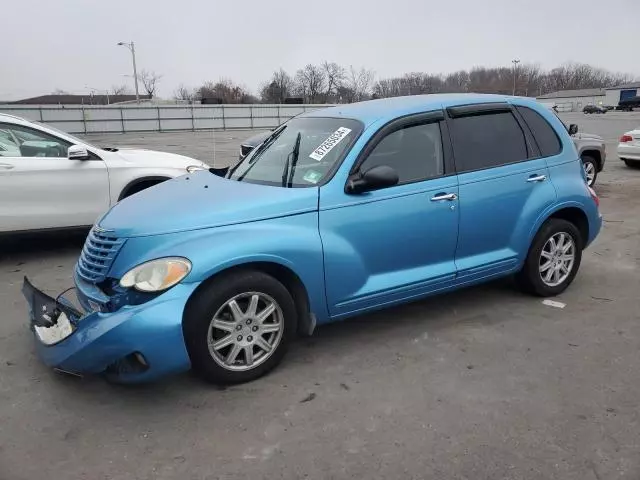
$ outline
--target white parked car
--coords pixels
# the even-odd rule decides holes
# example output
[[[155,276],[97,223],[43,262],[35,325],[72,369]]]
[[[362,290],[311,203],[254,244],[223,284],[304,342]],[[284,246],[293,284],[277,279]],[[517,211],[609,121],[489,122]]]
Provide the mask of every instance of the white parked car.
[[[10,115],[0,114],[0,233],[85,226],[90,226],[107,210],[121,199],[165,180],[204,168],[210,168],[205,163],[185,156],[169,153],[138,149],[100,148],[49,126]]]
[[[636,129],[625,133],[621,136],[617,150],[619,158],[625,162],[627,166],[634,167],[640,167],[640,129]]]

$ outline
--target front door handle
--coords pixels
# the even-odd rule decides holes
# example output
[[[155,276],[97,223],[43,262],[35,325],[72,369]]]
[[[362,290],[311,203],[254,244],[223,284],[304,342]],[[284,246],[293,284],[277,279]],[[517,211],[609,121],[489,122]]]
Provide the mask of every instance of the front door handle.
[[[14,165],[8,164],[0,163],[0,169],[5,170],[9,170],[14,168]]]
[[[530,176],[527,180],[527,182],[541,182],[546,180],[546,175],[532,175],[534,176]]]
[[[434,196],[429,200],[434,201],[444,201],[442,200],[452,201],[456,200],[458,198],[456,194],[454,193],[441,193]]]

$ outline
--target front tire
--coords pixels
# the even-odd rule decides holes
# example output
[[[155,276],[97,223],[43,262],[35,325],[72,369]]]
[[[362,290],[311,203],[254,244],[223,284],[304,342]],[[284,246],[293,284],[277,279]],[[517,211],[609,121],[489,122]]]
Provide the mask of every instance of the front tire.
[[[592,187],[595,185],[598,173],[598,165],[595,159],[588,155],[583,155],[581,159],[587,178],[587,182],[588,186]]]
[[[561,293],[571,284],[577,273],[581,262],[583,243],[580,232],[574,224],[563,219],[551,218],[544,223],[536,235],[530,248],[522,270],[517,274],[516,279],[521,288],[528,293],[543,297],[555,296]]]
[[[183,323],[185,341],[194,371],[207,381],[221,385],[243,383],[259,378],[275,368],[283,358],[296,331],[297,318],[295,304],[289,291],[276,279],[262,272],[246,270],[224,275],[210,282],[191,300],[185,312]]]

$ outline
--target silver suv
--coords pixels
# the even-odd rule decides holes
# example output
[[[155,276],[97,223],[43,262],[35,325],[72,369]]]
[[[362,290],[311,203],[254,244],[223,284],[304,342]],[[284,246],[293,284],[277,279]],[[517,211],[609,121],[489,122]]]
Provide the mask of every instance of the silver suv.
[[[603,170],[606,158],[605,143],[603,138],[595,134],[583,133],[578,133],[578,127],[575,123],[568,126],[562,122],[572,138],[583,164],[584,169],[587,177],[588,184],[591,188],[595,184],[598,173]],[[557,111],[555,107],[549,107],[558,117]]]
[[[587,176],[588,186],[594,186],[598,173],[603,170],[606,158],[605,143],[602,137],[594,134],[584,133],[574,133],[572,136],[574,143],[582,160],[584,169]]]

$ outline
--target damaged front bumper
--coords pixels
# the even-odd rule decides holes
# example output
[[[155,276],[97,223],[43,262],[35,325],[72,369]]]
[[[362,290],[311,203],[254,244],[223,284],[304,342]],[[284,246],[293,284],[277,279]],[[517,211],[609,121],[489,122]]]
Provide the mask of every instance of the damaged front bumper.
[[[190,363],[182,331],[183,312],[187,301],[198,284],[179,284],[145,303],[131,306],[126,305],[113,312],[100,312],[96,297],[95,286],[76,280],[77,297],[86,312],[81,312],[64,298],[54,299],[36,288],[24,277],[23,292],[29,306],[31,326],[35,336],[37,352],[47,366],[66,372],[78,374],[106,374],[114,381],[132,383],[153,380],[163,376],[189,370]]]

